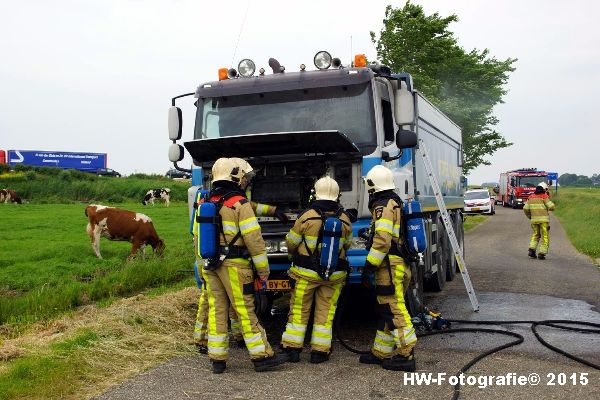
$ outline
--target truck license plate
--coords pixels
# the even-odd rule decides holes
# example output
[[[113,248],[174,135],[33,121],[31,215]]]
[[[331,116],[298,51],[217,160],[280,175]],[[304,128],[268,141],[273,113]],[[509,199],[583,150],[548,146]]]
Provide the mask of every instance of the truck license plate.
[[[267,287],[266,289],[270,291],[287,291],[291,290],[290,282],[286,279],[281,279],[283,280],[268,280],[267,283]]]

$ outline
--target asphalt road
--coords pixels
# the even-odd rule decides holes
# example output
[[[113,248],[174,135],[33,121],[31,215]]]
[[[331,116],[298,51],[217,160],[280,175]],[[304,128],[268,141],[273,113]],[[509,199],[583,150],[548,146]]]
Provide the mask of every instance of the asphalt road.
[[[430,384],[418,383],[417,376],[359,364],[356,355],[342,348],[336,340],[330,362],[317,365],[309,364],[306,351],[299,364],[287,364],[278,371],[260,374],[254,372],[245,350],[232,348],[226,374],[212,375],[208,358],[202,355],[177,359],[148,371],[102,394],[97,399],[333,399],[409,399],[452,398],[452,387],[447,380],[478,353],[509,341],[506,337],[480,333],[456,333],[419,339],[416,351],[418,373],[429,374],[438,381]],[[427,295],[426,304],[442,312],[446,318],[477,320],[522,320],[567,319],[600,323],[600,271],[590,259],[577,253],[570,244],[557,220],[552,219],[550,252],[546,260],[532,260],[527,257],[530,227],[521,210],[504,209],[499,207],[496,214],[466,235],[466,262],[480,305],[480,312],[473,312],[460,275],[440,293]],[[529,399],[533,398],[556,399],[568,398],[597,399],[600,388],[600,372],[550,351],[538,343],[527,325],[504,325],[498,327],[525,335],[524,343],[486,358],[471,368],[468,375],[476,384],[463,386],[460,399]],[[367,349],[374,335],[373,319],[368,300],[355,295],[346,308],[343,335],[352,345]],[[547,341],[594,363],[600,364],[600,335],[573,333],[542,327],[540,332]],[[266,325],[273,343],[277,341],[286,318],[280,314]],[[499,376],[505,376],[509,384],[502,385]],[[541,378],[537,385],[529,384],[537,377]]]

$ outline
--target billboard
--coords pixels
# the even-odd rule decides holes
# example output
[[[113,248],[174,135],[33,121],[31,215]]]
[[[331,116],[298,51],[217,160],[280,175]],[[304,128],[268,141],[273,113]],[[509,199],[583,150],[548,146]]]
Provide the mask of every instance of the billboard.
[[[94,172],[100,168],[106,168],[107,162],[107,153],[90,153],[68,152],[37,150],[7,150],[7,163],[12,166],[19,164],[34,166],[56,167],[64,169],[74,169],[89,172]]]

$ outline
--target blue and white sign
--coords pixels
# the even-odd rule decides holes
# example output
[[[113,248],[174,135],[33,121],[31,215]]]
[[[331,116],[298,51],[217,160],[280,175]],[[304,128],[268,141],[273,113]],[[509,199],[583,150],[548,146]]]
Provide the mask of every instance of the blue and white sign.
[[[89,153],[61,152],[38,150],[8,150],[7,155],[8,164],[13,166],[20,163],[25,165],[55,167],[66,169],[74,169],[82,171],[93,172],[100,168],[106,168],[107,160],[107,153]]]
[[[558,180],[558,173],[556,172],[548,172],[548,180],[550,180],[554,181]]]

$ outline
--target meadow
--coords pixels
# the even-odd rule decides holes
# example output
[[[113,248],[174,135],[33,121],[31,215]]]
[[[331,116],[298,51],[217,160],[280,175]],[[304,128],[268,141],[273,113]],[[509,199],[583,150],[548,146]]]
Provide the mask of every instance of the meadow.
[[[556,205],[556,209],[554,213],[558,218],[566,231],[569,239],[578,251],[600,261],[600,188],[595,187],[587,188],[561,187],[556,195],[553,190],[551,199]]]

